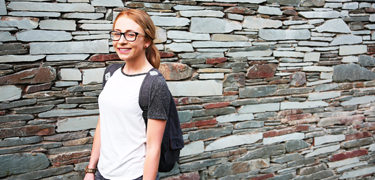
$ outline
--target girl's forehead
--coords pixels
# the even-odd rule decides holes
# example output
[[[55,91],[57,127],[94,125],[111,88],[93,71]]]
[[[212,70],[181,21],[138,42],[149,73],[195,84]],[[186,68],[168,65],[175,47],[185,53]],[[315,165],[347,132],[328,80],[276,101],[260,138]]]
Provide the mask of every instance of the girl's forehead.
[[[131,19],[126,16],[123,16],[118,18],[115,24],[114,29],[129,30],[142,30],[142,29],[135,21]]]

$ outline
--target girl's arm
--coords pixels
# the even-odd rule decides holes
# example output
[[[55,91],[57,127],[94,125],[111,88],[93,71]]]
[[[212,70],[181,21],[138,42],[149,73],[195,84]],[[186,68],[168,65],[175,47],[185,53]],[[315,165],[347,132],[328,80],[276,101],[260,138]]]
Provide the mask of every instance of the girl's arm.
[[[166,120],[165,120],[148,119],[147,132],[146,158],[143,173],[143,179],[146,180],[155,180],[156,176],[157,176],[160,157],[161,149],[161,145],[164,132],[166,123]]]
[[[95,132],[93,144],[90,160],[88,167],[90,169],[96,169],[100,154],[101,139],[100,138],[100,118],[99,118]],[[84,180],[94,180],[95,176],[95,174],[93,173],[87,173],[85,176]]]

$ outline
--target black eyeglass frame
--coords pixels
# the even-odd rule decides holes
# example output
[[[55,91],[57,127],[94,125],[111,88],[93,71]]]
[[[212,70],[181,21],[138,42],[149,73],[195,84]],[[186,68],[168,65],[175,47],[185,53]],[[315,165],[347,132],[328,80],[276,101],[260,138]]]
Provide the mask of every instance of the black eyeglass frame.
[[[110,31],[110,36],[113,41],[119,41],[121,38],[121,36],[123,36],[125,40],[130,41],[128,42],[132,42],[136,41],[138,35],[146,36],[142,33],[130,31],[126,32],[114,31]],[[135,36],[134,40],[129,40],[126,38],[126,34],[128,33],[134,33],[135,35]],[[111,35],[113,33],[115,33],[113,32],[120,33],[120,36],[117,40],[113,39]]]

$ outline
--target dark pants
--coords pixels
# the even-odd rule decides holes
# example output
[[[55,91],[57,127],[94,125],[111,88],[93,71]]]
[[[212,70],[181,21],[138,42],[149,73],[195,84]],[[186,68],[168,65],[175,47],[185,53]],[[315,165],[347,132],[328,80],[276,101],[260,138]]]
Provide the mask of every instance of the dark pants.
[[[105,178],[100,174],[99,169],[95,175],[95,180],[110,180]],[[133,180],[142,180],[143,178],[143,176],[141,176],[135,179]],[[155,180],[159,180],[159,174],[157,174],[157,176]]]

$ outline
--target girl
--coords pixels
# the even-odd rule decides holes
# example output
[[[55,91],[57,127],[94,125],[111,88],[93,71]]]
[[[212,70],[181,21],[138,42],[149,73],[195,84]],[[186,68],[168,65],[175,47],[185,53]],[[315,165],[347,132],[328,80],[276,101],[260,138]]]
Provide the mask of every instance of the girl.
[[[151,96],[148,114],[148,119],[147,130],[138,101],[140,88],[145,76],[150,70],[154,68],[158,69],[160,62],[160,56],[156,47],[153,42],[155,38],[155,27],[150,17],[143,11],[134,9],[130,9],[121,12],[114,21],[113,29],[110,33],[114,49],[121,60],[125,61],[125,65],[118,69],[107,82],[100,95],[98,100],[99,106],[99,119],[95,133],[92,151],[89,164],[85,170],[86,173],[85,180],[102,179],[113,179],[129,180],[140,179],[153,180],[158,179],[158,169],[160,154],[160,149],[169,108],[169,104],[170,94],[164,78],[159,78],[155,80],[151,89]]]

